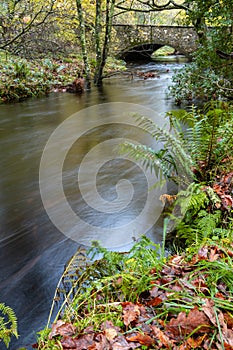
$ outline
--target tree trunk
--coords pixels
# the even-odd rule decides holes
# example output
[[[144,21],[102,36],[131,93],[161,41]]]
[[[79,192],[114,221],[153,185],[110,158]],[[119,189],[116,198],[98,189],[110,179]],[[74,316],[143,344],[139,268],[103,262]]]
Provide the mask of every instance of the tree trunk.
[[[76,0],[77,10],[78,14],[78,18],[80,26],[80,38],[82,53],[84,65],[84,70],[87,88],[89,89],[91,84],[90,73],[90,67],[88,58],[86,41],[85,24],[85,19],[84,19],[82,7],[81,2],[83,0]]]
[[[95,79],[95,85],[99,86],[102,84],[103,74],[103,70],[105,66],[107,57],[108,55],[109,48],[111,37],[112,25],[113,13],[114,15],[115,0],[106,0],[106,13],[105,28],[105,32],[104,43],[103,43],[101,59],[96,66]]]
[[[96,0],[96,10],[95,29],[95,44],[96,62],[96,66],[94,80],[94,84],[97,85],[98,85],[98,74],[99,68],[101,65],[101,61],[102,57],[101,52],[101,4],[102,0]]]

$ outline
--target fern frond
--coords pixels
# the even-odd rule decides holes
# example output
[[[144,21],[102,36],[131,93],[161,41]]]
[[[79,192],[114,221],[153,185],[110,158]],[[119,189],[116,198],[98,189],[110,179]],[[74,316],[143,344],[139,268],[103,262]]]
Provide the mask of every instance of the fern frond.
[[[219,223],[221,216],[221,212],[219,211],[213,212],[215,213],[209,213],[205,211],[207,210],[201,210],[198,214],[196,221],[198,231],[201,232],[202,236],[202,240],[209,237],[210,238]]]
[[[141,162],[142,166],[144,166],[146,170],[150,168],[150,171],[155,173],[155,175],[161,180],[163,175],[168,178],[172,178],[176,169],[176,165],[173,160],[169,153],[166,152],[166,150],[161,150],[157,152],[150,148],[144,145],[136,145],[130,142],[126,142],[121,145],[120,152],[128,155],[137,161]]]
[[[142,116],[136,115],[136,119],[143,130],[159,142],[163,144],[163,149],[167,151],[165,152],[170,154],[170,159],[173,158],[173,164],[175,164],[177,175],[182,182],[190,183],[190,179],[194,179],[194,175],[191,169],[193,165],[192,159],[186,149],[186,141],[179,137],[179,132],[177,135],[173,135],[171,132],[167,131],[165,127],[164,128],[160,127],[156,124],[150,119]]]
[[[10,307],[5,305],[4,303],[0,303],[0,312],[3,316],[4,317],[0,317],[0,341],[2,340],[5,344],[8,349],[9,345],[12,336],[14,336],[18,339],[17,324],[17,318],[14,312]]]
[[[199,211],[203,208],[209,203],[209,199],[206,193],[202,189],[203,186],[200,184],[191,183],[186,190],[180,191],[177,196],[176,204],[180,206],[181,210],[181,214],[184,216],[187,212],[191,212],[193,216]]]

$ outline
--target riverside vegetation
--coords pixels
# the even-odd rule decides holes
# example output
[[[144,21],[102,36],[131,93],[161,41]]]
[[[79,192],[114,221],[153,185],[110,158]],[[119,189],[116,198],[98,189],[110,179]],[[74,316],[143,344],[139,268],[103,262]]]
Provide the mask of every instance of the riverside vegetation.
[[[29,97],[41,96],[56,91],[65,92],[69,85],[76,79],[78,75],[82,75],[83,70],[81,58],[77,55],[70,55],[70,57],[53,58],[35,59],[31,61],[27,59],[7,54],[2,52],[0,55],[0,69],[1,73],[0,78],[0,103],[19,101]],[[105,74],[107,74],[114,70],[118,70],[122,71],[126,69],[124,62],[109,57],[106,64],[105,70]],[[94,69],[95,62],[93,58],[91,67]]]

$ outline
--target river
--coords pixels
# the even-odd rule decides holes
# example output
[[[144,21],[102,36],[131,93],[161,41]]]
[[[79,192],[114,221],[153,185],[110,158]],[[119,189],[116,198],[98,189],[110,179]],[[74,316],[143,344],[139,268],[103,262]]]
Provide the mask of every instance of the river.
[[[165,112],[173,108],[172,100],[167,97],[166,91],[175,68],[181,68],[180,64],[150,63],[139,66],[132,66],[133,72],[157,70],[158,77],[146,80],[137,76],[119,76],[106,79],[101,89],[94,88],[80,96],[67,93],[52,93],[47,97],[27,100],[19,103],[0,106],[1,157],[0,161],[1,173],[1,195],[0,267],[1,271],[0,282],[0,302],[4,302],[15,310],[17,316],[20,336],[18,340],[12,340],[10,346],[11,350],[24,346],[30,349],[30,344],[34,343],[37,331],[45,326],[55,288],[67,260],[72,256],[79,246],[92,239],[87,226],[81,224],[76,228],[79,233],[79,238],[75,239],[58,229],[50,219],[49,206],[47,212],[42,202],[39,185],[39,170],[42,153],[49,138],[59,125],[75,113],[79,112],[77,118],[80,127],[87,132],[79,140],[70,156],[71,162],[79,162],[77,155],[84,157],[89,151],[102,143],[101,138],[103,134],[106,143],[114,134],[114,138],[122,137],[121,133],[115,129],[115,125],[102,129],[95,126],[95,130],[89,131],[94,128],[83,111],[92,106],[109,103],[114,105],[114,109],[118,108],[115,103],[119,103],[120,113],[129,103],[150,108],[156,112],[157,117],[162,118]],[[82,201],[76,200],[80,192],[74,194],[74,168],[63,162],[63,178],[70,204],[75,203],[75,210],[94,227],[98,226],[100,220],[102,229],[115,228],[117,222],[122,224],[137,212],[146,200],[141,169],[136,167],[133,162],[129,168],[121,167],[118,157],[113,164],[106,154],[106,164],[96,168],[98,187],[105,201],[114,201],[116,196],[122,199],[120,206],[114,216],[110,209],[98,216],[95,211],[87,209]],[[127,237],[127,232],[120,230],[122,237],[118,243],[106,236],[102,242],[106,247],[124,251],[130,247],[134,237]],[[131,189],[129,180],[137,190],[133,194],[129,215],[122,209],[122,205],[129,199],[124,196]],[[158,223],[148,231],[151,238],[157,242],[161,242],[161,229]],[[93,158],[87,159],[85,176],[89,176],[95,166]],[[128,178],[119,191],[115,189],[119,175]],[[64,214],[63,207],[56,206],[56,217],[62,218]],[[92,192],[91,182],[88,180],[82,191]],[[108,144],[103,143],[102,150],[112,148]],[[134,234],[142,233],[142,227],[138,227],[138,232]],[[102,152],[101,147],[96,149],[97,154]],[[59,147],[53,154],[56,163],[55,153],[59,153]],[[104,105],[103,113],[107,112]],[[52,200],[56,201],[56,195]]]

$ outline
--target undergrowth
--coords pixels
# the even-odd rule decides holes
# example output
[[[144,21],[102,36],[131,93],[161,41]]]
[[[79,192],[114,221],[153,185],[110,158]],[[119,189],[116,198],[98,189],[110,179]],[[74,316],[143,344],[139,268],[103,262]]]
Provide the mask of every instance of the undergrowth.
[[[9,102],[13,102],[25,99],[25,98],[45,95],[52,91],[65,91],[66,86],[74,81],[78,76],[78,75],[83,73],[82,60],[78,55],[72,55],[69,57],[51,58],[28,60],[2,52],[0,52],[0,103]],[[105,70],[108,73],[114,70],[126,70],[125,66],[122,61],[112,58],[108,58]],[[95,64],[95,60],[91,59],[91,67],[94,71]]]
[[[225,239],[218,243],[207,239],[204,245],[187,249],[186,253],[178,253],[172,256],[161,255],[161,248],[143,236],[128,253],[111,252],[101,247],[95,242],[88,256],[84,251],[79,250],[68,264],[56,291],[55,299],[60,305],[59,311],[52,315],[55,310],[53,305],[49,321],[48,327],[41,331],[38,341],[38,350],[71,348],[66,344],[76,344],[77,347],[88,343],[94,349],[114,349],[114,345],[127,342],[129,350],[133,344],[135,349],[182,349],[183,344],[187,344],[187,349],[191,349],[190,344],[196,343],[195,349],[211,348],[217,344],[220,349],[229,342],[229,336],[226,332],[227,325],[233,316],[233,309],[232,305],[233,297],[233,277],[232,273],[233,261],[232,239]],[[92,258],[96,255],[102,255],[101,259],[91,262],[87,256]],[[51,318],[54,320],[51,330],[50,326]],[[189,324],[192,317],[194,324]],[[202,325],[204,318],[206,325]]]
[[[142,116],[135,116],[138,123],[143,130],[162,145],[161,149],[157,151],[145,145],[131,143],[127,142],[122,145],[121,152],[125,153],[136,160],[141,162],[143,166],[154,172],[158,179],[162,179],[162,175],[167,179],[179,185],[179,190],[173,203],[169,203],[168,215],[171,220],[169,237],[172,241],[183,247],[203,242],[207,239],[213,239],[217,240],[222,237],[231,236],[233,231],[233,160],[232,156],[233,142],[233,106],[225,102],[213,101],[208,103],[200,110],[193,106],[189,111],[181,110],[175,110],[168,113],[170,125],[170,131],[157,125],[151,120]]]

